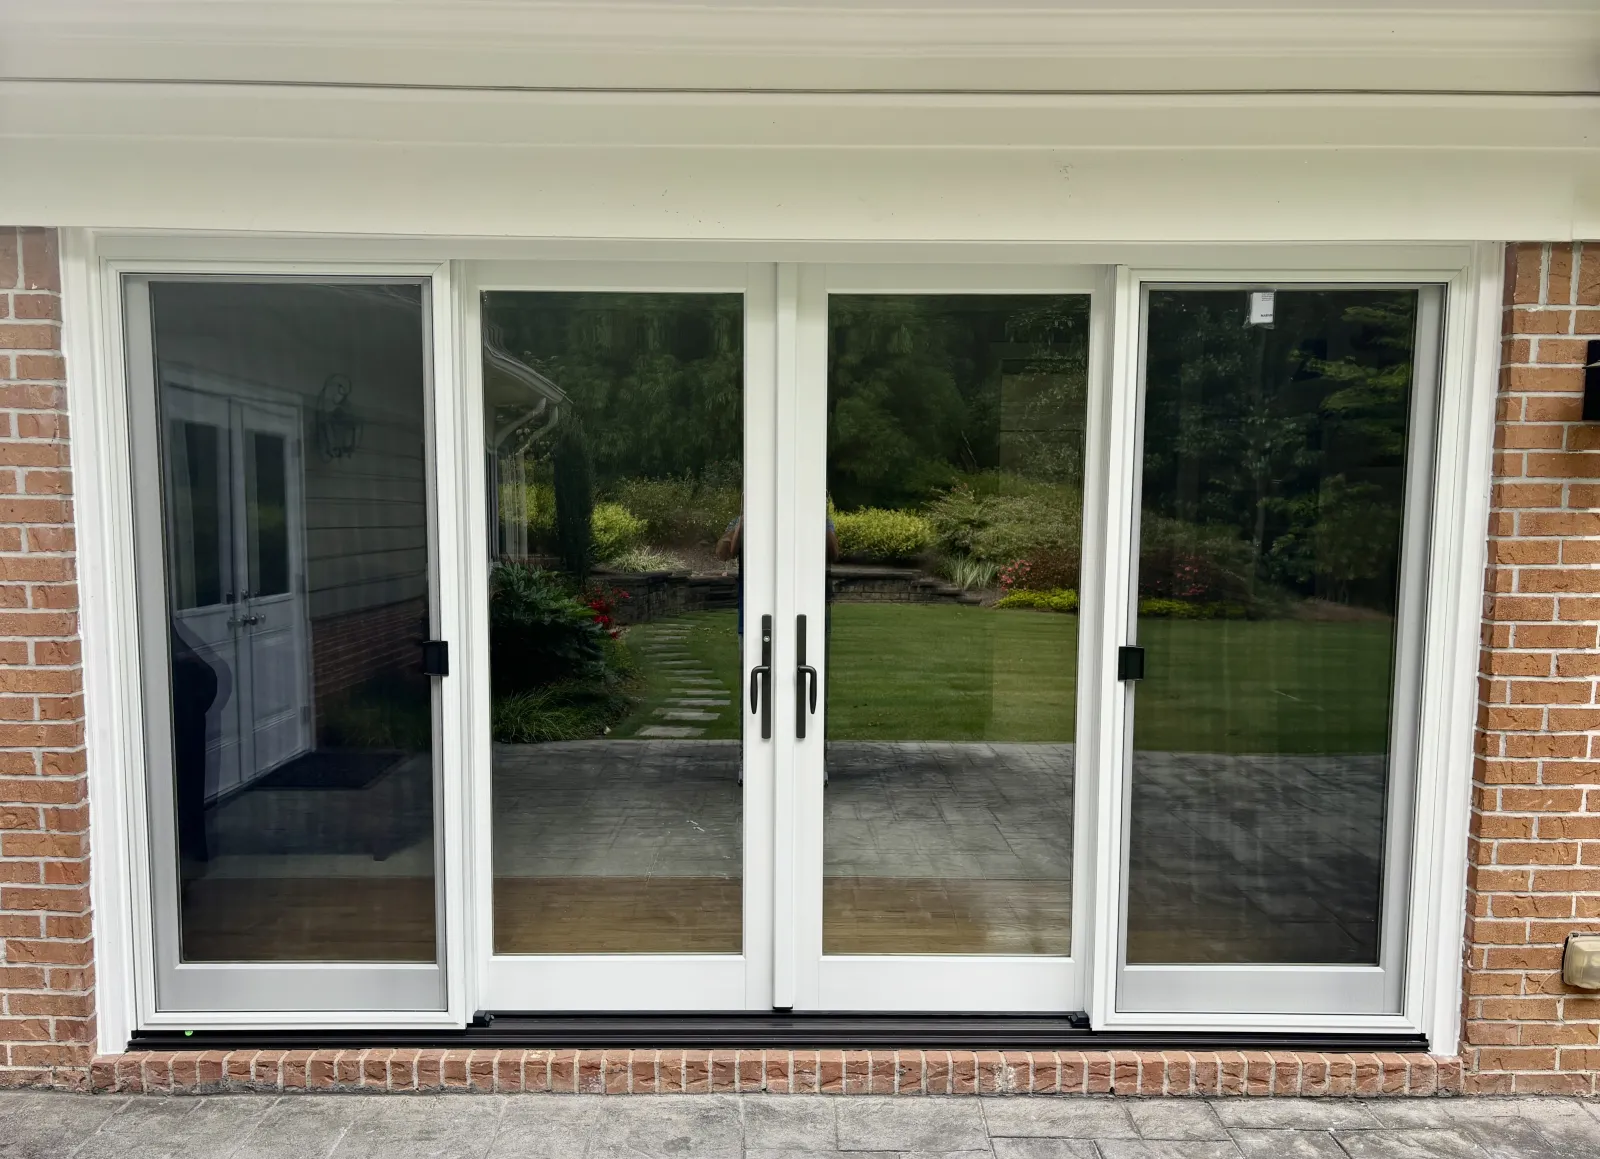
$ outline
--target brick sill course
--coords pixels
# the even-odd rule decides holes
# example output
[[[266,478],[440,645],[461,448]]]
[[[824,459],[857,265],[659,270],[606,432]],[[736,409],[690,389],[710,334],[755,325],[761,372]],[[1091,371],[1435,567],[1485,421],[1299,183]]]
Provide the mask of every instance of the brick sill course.
[[[135,1052],[97,1057],[90,1068],[90,1089],[100,1093],[177,1094],[250,1091],[272,1093],[300,1091],[541,1093],[578,1094],[770,1093],[910,1095],[1013,1094],[1171,1096],[1431,1096],[1463,1093],[1461,1060],[1418,1053],[1338,1054],[1269,1052],[1106,1052],[878,1050],[674,1049],[647,1050],[385,1049]]]

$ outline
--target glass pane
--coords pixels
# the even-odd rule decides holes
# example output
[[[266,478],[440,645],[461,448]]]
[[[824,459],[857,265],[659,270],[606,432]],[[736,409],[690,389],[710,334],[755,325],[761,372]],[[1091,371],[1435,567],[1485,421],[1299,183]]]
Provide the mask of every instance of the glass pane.
[[[830,300],[828,569],[824,951],[832,954],[923,953],[1064,954],[1070,953],[1073,755],[1088,313],[1087,296],[873,296],[835,296]]]
[[[741,630],[742,296],[734,294],[486,293],[484,387],[494,558],[490,599],[493,759],[494,948],[497,954],[742,951]]]
[[[225,536],[227,470],[224,455],[228,432],[202,423],[179,420],[171,423],[171,508],[170,512],[173,601],[175,608],[186,609],[223,603],[227,561],[223,553]]]
[[[169,419],[165,456],[170,573],[174,780],[181,879],[181,954],[184,961],[435,961],[432,692],[416,647],[430,623],[426,458],[424,441],[425,343],[421,289],[418,285],[201,282],[152,282],[151,299],[161,408],[168,415],[217,415],[217,426]],[[249,586],[225,584],[203,559],[236,560]],[[330,405],[327,384],[334,378],[352,384],[347,397]]]
[[[287,442],[282,436],[252,431],[246,441],[246,511],[249,554],[249,591],[256,597],[284,594],[289,589],[289,559],[287,505]]]
[[[1128,909],[1128,961],[1135,963],[1376,963],[1407,426],[1417,294],[1413,291],[1161,291],[1149,294],[1137,639],[1147,651],[1147,677],[1136,689]]]

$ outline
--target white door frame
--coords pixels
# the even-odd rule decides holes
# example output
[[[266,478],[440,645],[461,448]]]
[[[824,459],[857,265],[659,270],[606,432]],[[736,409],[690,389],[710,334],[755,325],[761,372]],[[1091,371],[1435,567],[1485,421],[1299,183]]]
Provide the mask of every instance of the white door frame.
[[[735,690],[743,706],[743,953],[496,955],[493,942],[492,760],[487,599],[466,599],[466,635],[458,671],[471,704],[467,733],[456,742],[465,755],[473,890],[469,938],[478,1006],[487,1009],[582,1011],[766,1010],[771,1008],[773,960],[773,741],[761,739],[742,689]],[[739,293],[744,297],[743,600],[747,627],[773,608],[775,415],[772,409],[780,339],[773,305],[778,289],[775,265],[756,263],[481,262],[461,266],[462,321],[457,404],[462,409],[460,461],[472,464],[472,476],[458,483],[466,502],[465,527],[487,533],[488,507],[481,467],[484,436],[481,300],[486,291],[691,292]],[[466,552],[464,593],[486,593],[489,588],[489,553],[477,542]],[[759,632],[743,633],[741,674],[760,662]]]
[[[1283,264],[1119,267],[1111,379],[1114,413],[1106,434],[1104,578],[1108,593],[1100,608],[1099,683],[1106,688],[1091,728],[1109,741],[1099,753],[1099,831],[1114,847],[1100,858],[1095,900],[1097,937],[1089,1010],[1096,1028],[1400,1033],[1424,1031],[1437,1049],[1453,1050],[1459,988],[1459,956],[1476,664],[1477,605],[1481,588],[1498,331],[1498,247],[1480,246],[1460,265],[1376,264],[1332,269],[1312,258]],[[1436,394],[1413,404],[1414,435],[1428,444],[1433,473],[1407,487],[1401,607],[1413,622],[1400,627],[1397,692],[1390,750],[1395,761],[1412,761],[1398,777],[1403,831],[1387,834],[1384,930],[1387,968],[1128,967],[1122,962],[1133,688],[1114,683],[1117,646],[1134,640],[1143,355],[1143,305],[1148,285],[1183,285],[1436,285],[1444,288]],[[1189,1010],[1162,1009],[1161,986],[1177,987]],[[1427,371],[1427,351],[1418,348],[1418,371]]]
[[[1104,695],[1087,662],[1080,671],[1079,780],[1093,787],[1096,824],[1075,853],[1106,867],[1077,906],[1088,913],[1089,934],[1074,944],[1085,956],[1087,1010],[1096,1028],[1422,1032],[1438,1051],[1453,1051],[1460,1024],[1460,957],[1476,689],[1476,660],[1498,350],[1502,247],[1495,243],[1234,244],[877,242],[724,240],[676,241],[147,233],[66,229],[61,232],[65,349],[70,369],[92,830],[99,1044],[104,1052],[121,1051],[135,1027],[461,1026],[482,1003],[482,972],[467,961],[478,945],[467,921],[485,899],[470,897],[473,836],[465,806],[466,772],[447,747],[441,774],[440,861],[448,1006],[440,1011],[295,1009],[171,1014],[154,1004],[143,708],[132,556],[134,528],[120,278],[124,272],[430,277],[441,630],[451,641],[472,639],[466,617],[484,514],[479,457],[460,458],[482,441],[466,420],[481,401],[468,386],[477,363],[476,294],[460,284],[464,259],[520,261],[576,269],[579,263],[624,263],[643,256],[687,262],[864,261],[957,268],[1001,260],[1019,266],[1100,264],[1095,329],[1114,336],[1094,360],[1086,453],[1085,556],[1110,560],[1101,577],[1085,576],[1084,600],[1098,581],[1110,594],[1127,590],[1129,494],[1102,481],[1130,477],[1132,447],[1112,434],[1131,425],[1138,354],[1136,303],[1140,278],[1240,277],[1247,269],[1287,280],[1322,270],[1332,281],[1385,273],[1447,284],[1446,318],[1424,670],[1414,832],[1403,1012],[1379,1019],[1140,1015],[1116,1010],[1117,914],[1121,874],[1103,846],[1120,828],[1120,749],[1097,738],[1122,735],[1122,696]],[[444,682],[439,736],[486,735],[487,703],[468,689],[467,647],[461,646],[456,676]],[[1100,670],[1109,675],[1128,620],[1115,599],[1102,597],[1080,626]],[[773,365],[793,365],[793,323],[760,338]],[[773,274],[773,298],[799,295],[800,270],[790,265]],[[749,1009],[775,1004],[757,968],[749,974]],[[746,447],[775,458],[779,447]],[[750,358],[759,335],[747,329]]]

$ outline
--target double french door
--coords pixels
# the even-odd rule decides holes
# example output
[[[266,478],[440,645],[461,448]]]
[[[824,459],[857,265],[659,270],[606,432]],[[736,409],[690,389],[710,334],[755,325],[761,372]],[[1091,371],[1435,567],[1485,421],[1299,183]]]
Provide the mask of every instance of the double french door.
[[[324,1010],[379,1023],[489,1011],[1089,1012],[1097,1026],[1397,1027],[1406,998],[1416,730],[1443,290],[1413,278],[1311,280],[1268,271],[1194,279],[1098,267],[488,262],[443,271],[130,275],[123,281],[134,438],[161,447],[136,465],[147,700],[153,1018],[313,1019]]]
[[[483,1007],[544,1010],[1079,1011],[1095,1004],[1104,1023],[1270,1016],[1291,1021],[1398,1015],[1403,989],[1416,645],[1424,597],[1415,561],[1423,552],[1440,291],[1387,284],[1115,282],[1095,269],[788,266],[483,267],[472,295],[481,341],[488,649],[478,673],[478,830],[494,836],[479,853]],[[597,612],[569,667],[532,622],[560,590]]]

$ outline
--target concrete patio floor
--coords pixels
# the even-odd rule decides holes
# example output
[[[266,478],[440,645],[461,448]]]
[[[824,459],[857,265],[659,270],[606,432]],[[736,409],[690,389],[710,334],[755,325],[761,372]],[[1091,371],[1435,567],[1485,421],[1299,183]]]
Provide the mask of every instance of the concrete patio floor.
[[[7,1159],[225,1159],[410,1159],[414,1157],[534,1157],[550,1159],[669,1156],[696,1159],[819,1159],[823,1156],[1030,1159],[1590,1159],[1600,1155],[1600,1104],[1564,1099],[1184,1099],[754,1096],[349,1095],[126,1097],[0,1092],[0,1155]]]

